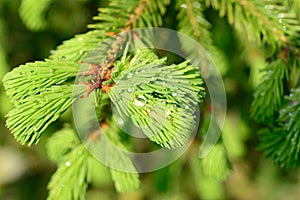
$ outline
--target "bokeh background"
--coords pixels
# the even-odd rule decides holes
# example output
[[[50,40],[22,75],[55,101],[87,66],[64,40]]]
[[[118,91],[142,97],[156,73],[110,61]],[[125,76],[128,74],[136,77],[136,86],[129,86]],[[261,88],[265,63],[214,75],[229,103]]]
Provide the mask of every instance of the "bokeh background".
[[[228,111],[222,138],[232,164],[232,172],[227,181],[221,183],[203,176],[197,169],[194,158],[188,152],[180,159],[171,165],[158,171],[141,175],[142,185],[140,190],[122,194],[116,194],[108,169],[100,165],[92,171],[92,181],[85,199],[95,200],[100,199],[168,199],[172,200],[191,199],[238,199],[245,200],[268,199],[273,200],[280,199],[293,200],[300,199],[300,173],[299,169],[284,171],[263,156],[263,153],[257,150],[259,125],[255,124],[249,117],[249,110],[252,99],[253,89],[259,80],[258,68],[253,69],[251,63],[255,62],[263,65],[263,57],[253,44],[242,44],[239,40],[230,26],[225,19],[219,17],[217,12],[208,7],[205,11],[205,17],[212,25],[210,30],[213,36],[214,43],[225,56],[224,62],[228,62],[228,68],[221,70],[227,93]],[[5,73],[16,67],[25,63],[43,59],[49,56],[52,50],[63,41],[72,37],[76,34],[87,32],[86,25],[92,23],[92,16],[97,15],[97,8],[106,5],[108,1],[92,0],[53,0],[45,13],[45,27],[37,31],[27,25],[21,20],[20,13],[21,0],[0,0],[0,79],[2,79]],[[37,200],[46,199],[47,193],[47,184],[56,167],[47,157],[44,138],[37,146],[29,147],[19,145],[5,127],[5,116],[11,107],[10,102],[6,97],[0,81],[0,199],[9,200]],[[47,137],[71,120],[71,112],[69,111],[58,121],[49,127],[43,137]],[[169,12],[165,18],[166,26],[170,28],[175,28],[177,23],[175,13]]]

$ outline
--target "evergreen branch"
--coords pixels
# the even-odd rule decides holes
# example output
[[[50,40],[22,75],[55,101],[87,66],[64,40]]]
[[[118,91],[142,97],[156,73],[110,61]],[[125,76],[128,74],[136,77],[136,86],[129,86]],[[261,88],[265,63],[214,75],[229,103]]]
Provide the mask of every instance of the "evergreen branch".
[[[107,114],[110,112],[106,110],[109,106],[111,102],[110,101],[108,94],[107,94],[101,90],[96,90],[95,99],[95,109],[98,122],[100,122],[104,121],[107,116]]]
[[[77,35],[73,38],[69,40],[65,41],[64,41],[62,45],[58,46],[56,50],[51,53],[53,54],[49,57],[54,60],[57,59],[62,59],[71,61],[76,62],[82,61],[88,54],[89,52],[93,50],[97,47],[100,46],[101,43],[107,36],[104,28],[103,30],[95,30],[88,32],[84,34]]]
[[[207,156],[200,160],[200,166],[199,166],[201,170],[203,175],[214,179],[218,181],[223,181],[227,179],[231,171],[231,168],[230,163],[228,159],[226,151],[222,143],[218,142],[213,148],[212,150]]]
[[[110,171],[116,188],[118,192],[124,192],[138,189],[140,185],[139,175],[136,170],[130,158],[127,154],[122,151],[127,151],[127,149],[124,145],[120,137],[120,133],[121,131],[114,120],[111,121],[108,121],[101,124],[101,134],[94,135],[90,135],[90,140],[91,140],[90,144],[93,149],[98,152],[97,147],[102,147],[99,149],[104,149],[105,158],[105,162],[110,167]],[[122,171],[118,170],[121,169]]]
[[[100,22],[96,24],[90,25],[88,27],[101,30],[105,30],[109,27],[109,31],[116,33],[121,32],[135,28],[147,27],[160,26],[162,25],[162,16],[166,11],[165,6],[169,4],[169,0],[139,0],[141,1],[132,0],[124,2],[124,0],[119,0],[115,1],[111,1],[108,8],[99,8],[99,15],[93,18],[95,20],[99,20]]]
[[[275,163],[280,165],[283,168],[292,168],[296,167],[300,165],[300,125],[299,121],[300,113],[300,89],[292,90],[290,95],[286,97],[287,103],[280,109],[280,115],[278,119],[279,127],[268,129],[261,131],[260,136],[260,143],[259,148],[264,151],[267,156],[273,159]]]
[[[203,82],[195,68],[186,62],[176,65],[167,66],[163,65],[164,59],[149,60],[144,58],[154,53],[145,50],[137,53],[132,59],[133,63],[129,63],[128,69],[123,70],[121,75],[114,79],[116,84],[111,89],[108,94],[116,107],[120,115],[130,117],[135,124],[142,129],[149,139],[165,147],[174,148],[185,144],[194,130],[196,123],[193,114],[200,100],[204,94],[201,86]]]
[[[201,1],[199,0],[178,0],[180,1],[176,1],[176,6],[179,11],[177,18],[180,19],[178,26],[180,31],[190,36],[193,36],[198,39],[201,39],[201,42],[205,42],[206,38],[207,39],[209,40],[206,42],[212,43],[208,29],[210,26],[209,22],[205,19],[202,12],[203,10],[203,6]]]
[[[89,162],[90,156],[83,145],[79,144],[70,152],[66,155],[60,163],[57,170],[52,177],[48,185],[49,195],[47,199],[52,200],[60,200],[73,199],[84,200],[86,191],[90,178],[90,169]]]
[[[53,86],[46,88],[39,93],[33,96],[30,96],[24,99],[21,104],[17,104],[13,110],[8,113],[7,117],[6,126],[10,129],[16,140],[22,144],[28,143],[30,145],[37,143],[41,137],[41,133],[53,122],[58,119],[58,118],[64,111],[70,107],[75,97],[73,97],[73,85],[61,85],[59,86]]]
[[[6,93],[11,100],[14,104],[18,104],[28,100],[26,99],[34,95],[39,95],[44,89],[55,85],[59,85],[63,84],[72,78],[76,77],[79,69],[79,64],[73,62],[69,62],[64,60],[50,60],[46,59],[45,62],[39,61],[32,63],[28,63],[17,68],[6,74],[3,80]]]
[[[21,5],[19,11],[20,16],[22,20],[27,27],[28,28],[33,31],[37,31],[44,30],[46,27],[47,23],[44,16],[48,8],[52,2],[54,0],[22,0]]]
[[[299,123],[300,115],[300,90],[299,88],[297,89],[292,89],[290,95],[286,97],[286,99],[288,102],[280,111],[280,115],[278,120],[281,122],[282,126],[284,126],[287,131],[292,132],[300,132],[300,121]],[[294,145],[300,148],[300,144],[296,145]]]
[[[279,59],[274,61],[264,69],[265,74],[262,82],[258,86],[255,90],[254,97],[251,107],[251,117],[258,122],[265,123],[272,122],[273,120],[274,113],[277,112],[281,105],[284,92],[283,84],[286,71],[286,64],[283,59]]]
[[[106,148],[110,162],[113,163],[118,163],[117,165],[121,167],[119,168],[126,169],[130,169],[130,170],[131,172],[121,171],[113,168],[110,168],[110,173],[111,171],[112,178],[115,184],[116,190],[119,192],[124,192],[139,189],[140,185],[139,175],[136,170],[132,162],[128,156],[120,151],[121,150],[116,150],[113,148]],[[113,121],[111,121],[109,126],[107,126],[102,129],[104,134],[109,140],[111,142],[119,148],[125,150],[126,152],[126,148],[123,144],[119,135],[120,131],[117,127],[117,124]],[[137,173],[130,173],[134,171]]]
[[[48,139],[46,144],[47,152],[48,155],[50,159],[57,163],[59,163],[64,159],[65,155],[69,154],[72,149],[76,146],[80,144],[80,141],[73,129],[69,127],[66,127],[55,133],[49,138]]]
[[[260,133],[260,143],[258,147],[259,149],[264,151],[265,155],[273,160],[275,164],[277,164],[282,168],[294,168],[300,164],[299,159],[299,152],[300,136],[299,131],[295,132],[288,132],[285,130],[279,127],[280,128],[267,129],[263,129]]]
[[[176,9],[179,10],[177,17],[180,20],[178,24],[178,28],[180,32],[185,34],[200,42],[201,44],[212,56],[211,56],[219,70],[222,72],[224,72],[226,68],[226,64],[224,56],[213,44],[213,40],[212,40],[210,32],[209,33],[210,24],[203,15],[204,6],[202,1],[198,0],[177,0],[176,3]],[[191,60],[196,59],[200,54],[204,56],[205,54],[204,52],[194,51],[189,44],[182,42],[183,49],[189,52],[195,52],[195,55],[189,55]],[[207,65],[206,64],[203,60],[203,65]]]
[[[136,190],[140,187],[139,173],[130,173],[117,170],[113,169],[110,169],[111,175],[115,185],[116,190],[119,192],[124,192]],[[120,162],[120,160],[117,160],[117,162]]]
[[[291,13],[278,3],[274,1],[262,1],[240,0],[220,0],[212,1],[206,0],[206,4],[209,5],[211,4],[214,8],[220,10],[220,15],[223,16],[227,13],[228,21],[233,24],[241,36],[247,35],[247,39],[254,41],[261,46],[265,43],[269,45],[274,48],[280,46],[290,43],[290,39],[299,31],[300,23],[295,19],[295,15]],[[267,12],[267,15],[262,14]]]

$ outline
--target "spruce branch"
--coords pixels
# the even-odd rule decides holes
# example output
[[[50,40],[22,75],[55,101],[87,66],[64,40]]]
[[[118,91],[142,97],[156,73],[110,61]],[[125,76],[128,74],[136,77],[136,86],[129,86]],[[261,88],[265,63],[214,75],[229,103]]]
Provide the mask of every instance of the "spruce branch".
[[[47,140],[46,146],[47,152],[48,155],[51,160],[57,163],[61,163],[65,156],[71,152],[73,148],[81,143],[78,137],[73,129],[69,126],[65,126],[64,128],[56,132],[50,137]]]
[[[274,49],[281,46],[291,43],[290,41],[299,31],[300,24],[295,15],[292,11],[287,10],[286,8],[276,1],[269,0],[262,1],[240,0],[220,0],[214,1],[206,0],[206,5],[212,5],[216,9],[220,11],[220,15],[223,16],[226,14],[229,22],[235,27],[242,37],[246,35],[247,39],[255,42],[260,46],[266,44],[270,46]],[[266,12],[266,15],[262,14]]]
[[[21,5],[19,9],[19,12],[20,16],[24,23],[27,27],[28,28],[33,31],[37,31],[44,30],[46,27],[47,23],[45,19],[45,14],[46,12],[53,0],[22,0]]]
[[[63,84],[67,82],[71,79],[76,77],[78,73],[79,68],[79,64],[63,60],[51,60],[47,59],[44,61],[38,61],[33,63],[29,63],[22,65],[17,68],[6,74],[3,80],[6,93],[13,103],[17,105],[21,103],[31,96],[40,94],[44,90],[49,87]]]
[[[103,28],[103,30],[93,30],[86,33],[77,35],[73,38],[65,41],[59,46],[58,46],[56,50],[52,51],[52,56],[51,54],[50,59],[64,59],[69,61],[78,62],[84,60],[87,55],[88,55],[90,51],[94,50],[96,47],[100,46],[101,42],[107,37],[106,33]]]
[[[283,83],[284,85],[284,79],[286,75],[286,64],[283,59],[278,59],[269,64],[263,71],[265,73],[263,81],[261,82],[255,90],[254,97],[251,107],[251,117],[258,122],[263,123],[269,123],[274,121],[274,115],[279,109],[281,105],[284,92]]]
[[[290,95],[285,97],[286,101],[285,105],[281,108],[280,113],[278,120],[278,125],[274,128],[262,130],[260,133],[260,142],[259,149],[264,150],[265,154],[269,157],[273,159],[275,163],[280,165],[283,168],[294,168],[300,165],[300,124],[298,120],[300,116],[300,105],[299,101],[300,97],[300,89],[293,89]]]
[[[123,192],[135,190],[139,188],[140,186],[139,174],[137,172],[130,158],[122,151],[128,151],[124,145],[120,137],[120,133],[121,131],[114,120],[112,120],[107,123],[102,123],[101,130],[104,135],[100,135],[100,139],[105,141],[103,137],[112,145],[108,145],[104,142],[97,145],[105,145],[106,162],[111,166],[110,170],[113,182],[114,181],[117,192]],[[119,166],[117,168],[113,166]]]
[[[199,161],[199,167],[201,170],[203,175],[207,177],[212,178],[218,181],[225,181],[228,177],[231,171],[231,166],[229,161],[227,155],[225,148],[222,143],[223,142],[218,142],[213,148],[211,152],[204,158],[200,160]]]
[[[284,98],[288,101],[287,102],[286,104],[280,111],[280,115],[278,120],[284,128],[286,130],[293,133],[298,134],[298,133],[300,130],[300,123],[298,120],[300,116],[300,90],[299,88],[297,89],[292,89],[290,95]],[[299,155],[300,144],[295,143],[295,141],[292,137],[288,138],[291,139],[293,141],[294,147],[295,145],[298,149],[298,153]]]
[[[72,151],[65,155],[65,156],[60,163],[57,170],[52,177],[48,185],[49,195],[47,199],[53,200],[77,199],[81,200],[85,199],[85,195],[88,185],[90,178],[90,169],[89,162],[90,156],[83,145],[81,144],[73,147]]]
[[[205,6],[203,1],[197,0],[177,0],[176,3],[176,9],[179,11],[177,17],[180,20],[178,24],[178,29],[180,32],[185,34],[199,42],[212,56],[211,56],[216,65],[221,72],[225,72],[226,67],[227,68],[224,55],[214,46],[211,34],[209,31],[211,25],[204,17],[203,13]],[[188,57],[192,60],[194,59],[198,59],[199,55],[205,56],[206,52],[194,51],[189,44],[182,42],[183,49],[189,52],[195,52],[195,54]],[[207,63],[203,61],[202,65],[206,65]]]
[[[114,79],[115,84],[111,89],[108,94],[120,115],[126,117],[130,117],[134,124],[142,129],[149,139],[165,147],[174,148],[185,144],[194,130],[196,123],[194,116],[194,111],[204,94],[202,86],[203,81],[195,68],[186,62],[175,65],[168,66],[164,64],[165,59],[160,59],[150,56],[152,52],[148,50],[141,50],[136,53],[129,64],[128,68],[123,70],[119,76]]]
[[[58,85],[56,86],[51,86],[43,90],[38,94],[28,97],[23,100],[21,104],[15,105],[15,108],[8,113],[7,118],[6,124],[18,142],[29,145],[36,144],[39,140],[43,131],[53,122],[58,119],[63,112],[70,107],[75,97],[73,97],[73,93],[74,85]]]

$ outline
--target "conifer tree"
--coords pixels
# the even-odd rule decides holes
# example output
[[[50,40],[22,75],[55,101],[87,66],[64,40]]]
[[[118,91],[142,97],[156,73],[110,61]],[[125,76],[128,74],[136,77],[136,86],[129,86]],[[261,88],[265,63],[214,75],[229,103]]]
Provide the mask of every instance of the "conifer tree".
[[[105,144],[104,140],[109,141],[113,146],[126,152],[134,149],[135,142],[129,138],[119,126],[116,113],[129,118],[122,118],[124,124],[131,120],[133,126],[140,127],[151,143],[146,147],[175,149],[186,144],[200,119],[192,117],[196,108],[210,107],[207,102],[209,92],[197,67],[189,60],[184,61],[165,52],[145,47],[151,47],[154,40],[140,41],[138,28],[166,26],[165,16],[169,10],[176,13],[178,22],[176,30],[189,36],[203,46],[221,72],[228,68],[222,54],[214,45],[210,30],[211,25],[206,19],[204,9],[210,7],[218,11],[220,16],[225,18],[235,31],[242,44],[252,43],[261,51],[265,59],[264,68],[259,72],[262,77],[254,92],[252,104],[249,108],[251,118],[264,127],[259,134],[260,141],[259,148],[278,165],[284,169],[297,168],[300,164],[300,108],[299,69],[299,39],[300,25],[298,11],[300,7],[299,0],[153,0],[110,0],[108,5],[99,9],[99,14],[94,17],[95,23],[87,26],[92,30],[65,41],[53,51],[49,57],[43,61],[30,62],[20,66],[7,73],[3,79],[5,90],[14,107],[7,115],[6,125],[11,131],[16,140],[23,145],[34,145],[43,139],[42,135],[50,124],[54,122],[77,101],[92,98],[97,120],[98,128],[91,127],[85,139],[77,134],[75,125],[71,122],[47,139],[47,149],[50,159],[57,163],[58,168],[48,185],[50,199],[84,199],[91,177],[91,169],[95,163],[95,159],[89,150]],[[140,187],[139,170],[130,157],[109,146],[105,146],[106,162],[114,166],[120,166],[130,170],[124,171],[114,167],[109,168],[116,190],[120,192],[135,190]],[[221,181],[227,179],[231,169],[221,137],[205,158],[192,158],[192,167],[196,175],[201,172],[202,175]],[[26,26],[35,31],[44,29],[47,22],[43,17],[53,0],[23,0],[20,9],[20,15]],[[205,127],[205,120],[213,120],[209,114],[201,113],[201,124]],[[196,139],[201,142],[205,136],[200,130]],[[189,44],[182,43],[181,50],[189,49]],[[260,67],[253,62],[253,68]]]

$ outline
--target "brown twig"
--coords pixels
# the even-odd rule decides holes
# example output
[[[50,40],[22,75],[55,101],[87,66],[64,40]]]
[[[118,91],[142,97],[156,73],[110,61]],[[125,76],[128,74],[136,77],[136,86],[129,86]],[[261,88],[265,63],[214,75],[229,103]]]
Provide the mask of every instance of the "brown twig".
[[[138,18],[140,18],[149,0],[143,0],[140,5],[136,8],[129,18],[125,23],[125,27],[120,29],[120,35],[115,32],[106,32],[107,36],[114,37],[116,38],[112,43],[109,49],[104,62],[100,64],[89,64],[89,71],[80,75],[91,75],[92,80],[86,83],[81,83],[86,85],[86,94],[81,97],[86,98],[93,90],[101,88],[104,92],[108,93],[113,84],[103,85],[103,82],[111,79],[111,73],[114,69],[113,68],[113,64],[116,59],[116,55],[120,50],[122,45],[126,40],[126,36],[125,32],[132,30],[134,23]],[[138,36],[136,32],[132,32],[133,38],[135,40]]]

